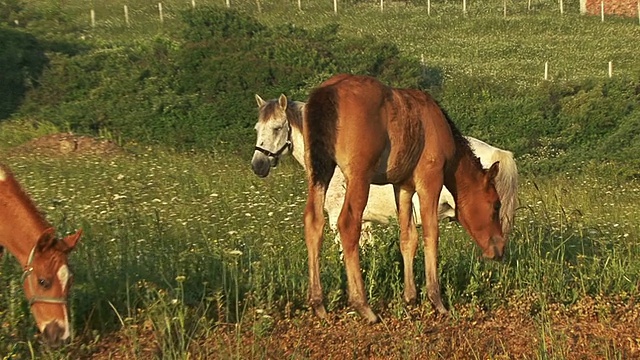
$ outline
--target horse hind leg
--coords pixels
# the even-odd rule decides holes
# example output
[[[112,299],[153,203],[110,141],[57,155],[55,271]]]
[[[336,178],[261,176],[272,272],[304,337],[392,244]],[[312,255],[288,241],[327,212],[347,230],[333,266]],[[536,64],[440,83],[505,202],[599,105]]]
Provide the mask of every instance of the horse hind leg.
[[[309,184],[308,198],[304,212],[304,225],[305,239],[308,252],[309,284],[309,302],[316,315],[323,319],[327,317],[327,313],[323,303],[323,294],[320,279],[320,255],[323,239],[323,234],[325,222],[323,210],[323,205],[325,198],[326,186],[321,183]]]
[[[371,309],[367,302],[363,278],[360,267],[359,254],[359,243],[362,227],[362,215],[367,202],[369,187],[369,183],[360,179],[352,179],[348,183],[344,203],[338,221],[338,227],[343,247],[344,257],[348,283],[349,302],[358,312],[362,316],[370,323],[378,322],[378,318]]]

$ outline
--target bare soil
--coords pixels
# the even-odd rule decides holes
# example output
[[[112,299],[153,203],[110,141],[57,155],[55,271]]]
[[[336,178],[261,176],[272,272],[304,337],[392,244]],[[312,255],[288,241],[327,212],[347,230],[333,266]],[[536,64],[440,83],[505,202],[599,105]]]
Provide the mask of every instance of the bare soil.
[[[381,323],[369,325],[357,315],[345,309],[330,312],[329,319],[322,321],[306,310],[291,316],[276,319],[258,314],[240,324],[220,323],[214,326],[207,337],[193,341],[190,347],[192,358],[209,359],[523,359],[640,359],[640,307],[633,300],[615,301],[588,298],[570,307],[551,306],[542,313],[526,303],[515,304],[492,311],[483,311],[472,306],[465,307],[448,316],[437,315],[430,309],[426,312],[423,306],[407,310],[404,318],[383,314]],[[135,336],[131,337],[131,328],[107,336],[92,355],[92,359],[141,359],[164,358],[157,335],[150,326],[139,326]]]
[[[112,141],[104,139],[97,139],[89,136],[77,135],[70,133],[58,133],[37,138],[8,150],[8,155],[15,156],[25,156],[30,155],[54,157],[97,155],[99,156],[120,154],[124,152],[122,148]]]

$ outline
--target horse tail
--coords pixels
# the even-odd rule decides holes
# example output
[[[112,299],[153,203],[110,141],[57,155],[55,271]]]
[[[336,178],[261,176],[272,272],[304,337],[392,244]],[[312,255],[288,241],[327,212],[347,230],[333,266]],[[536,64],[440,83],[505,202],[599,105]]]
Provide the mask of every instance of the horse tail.
[[[516,209],[518,205],[517,195],[518,185],[518,170],[512,152],[498,149],[494,153],[492,157],[492,163],[499,160],[500,164],[499,171],[495,179],[496,190],[500,198],[501,202],[500,218],[502,223],[503,233],[506,238],[510,232],[514,224],[514,217]]]
[[[330,86],[321,86],[312,92],[307,103],[304,108],[303,129],[307,154],[305,159],[312,185],[320,185],[327,189],[336,167],[335,152],[336,133],[338,117],[338,107],[337,94],[334,88]]]

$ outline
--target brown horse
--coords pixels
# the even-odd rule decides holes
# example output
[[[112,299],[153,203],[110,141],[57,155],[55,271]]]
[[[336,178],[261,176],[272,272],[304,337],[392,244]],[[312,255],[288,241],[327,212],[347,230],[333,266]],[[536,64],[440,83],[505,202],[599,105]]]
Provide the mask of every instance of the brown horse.
[[[493,181],[499,169],[497,162],[485,170],[465,139],[430,95],[419,90],[390,88],[372,77],[341,74],[330,78],[312,92],[305,108],[303,132],[306,146],[305,161],[308,178],[308,198],[304,213],[305,235],[308,252],[309,280],[309,302],[318,316],[326,317],[320,280],[319,260],[324,224],[323,207],[326,191],[337,165],[344,175],[346,183],[345,199],[338,220],[338,229],[342,242],[351,305],[370,322],[377,322],[377,317],[368,305],[359,261],[358,244],[362,223],[362,217],[371,184],[393,184],[400,230],[400,244],[404,265],[404,300],[410,303],[415,302],[417,295],[413,272],[413,260],[417,249],[418,235],[412,216],[412,195],[417,192],[421,211],[428,297],[440,313],[447,312],[442,302],[437,274],[437,251],[439,234],[437,213],[440,190],[444,184],[454,197],[457,217],[462,225],[482,249],[484,257],[494,259],[502,258],[505,245],[500,219],[500,201]]]
[[[81,235],[81,230],[60,240],[56,238],[55,231],[39,212],[25,193],[7,167],[0,165],[0,245],[14,255],[24,269],[22,277],[23,287],[38,328],[47,344],[56,346],[70,337],[70,331],[67,300],[72,278],[68,265],[68,254],[75,246]]]

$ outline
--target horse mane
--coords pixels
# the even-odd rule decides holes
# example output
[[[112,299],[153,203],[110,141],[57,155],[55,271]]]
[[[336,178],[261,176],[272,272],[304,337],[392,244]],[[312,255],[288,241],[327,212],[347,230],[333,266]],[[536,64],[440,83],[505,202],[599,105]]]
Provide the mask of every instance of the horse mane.
[[[512,152],[499,149],[493,153],[492,162],[500,161],[500,167],[497,175],[495,179],[495,185],[501,201],[501,206],[500,215],[502,223],[503,233],[505,237],[509,234],[512,229],[514,222],[514,217],[516,209],[518,205],[517,197],[518,181],[518,170]]]
[[[303,125],[303,114],[304,108],[306,104],[304,102],[294,101],[289,100],[286,111],[286,115],[290,125],[298,130],[302,133]]]
[[[478,169],[484,169],[478,156],[474,153],[468,140],[460,131],[450,117],[444,108],[436,101],[436,103],[442,112],[451,130],[456,146],[456,152],[462,152],[460,155],[469,157]]]

